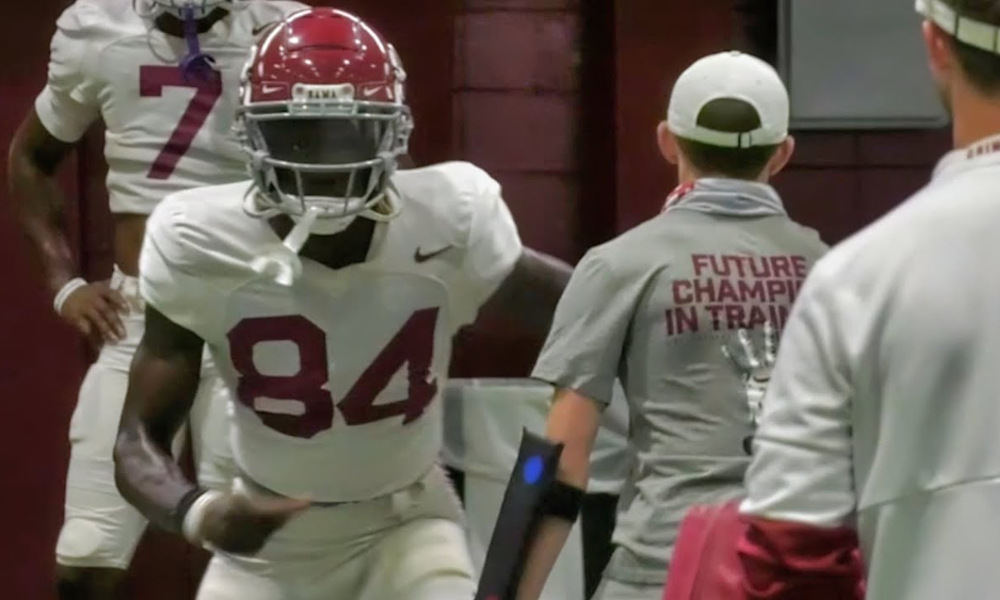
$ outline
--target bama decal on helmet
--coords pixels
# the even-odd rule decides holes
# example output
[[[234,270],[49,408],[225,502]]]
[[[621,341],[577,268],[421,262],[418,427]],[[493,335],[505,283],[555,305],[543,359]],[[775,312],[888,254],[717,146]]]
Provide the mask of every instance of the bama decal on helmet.
[[[311,84],[297,83],[292,88],[292,100],[298,102],[318,101],[327,100],[349,101],[355,99],[355,89],[353,85],[349,83],[335,84]]]

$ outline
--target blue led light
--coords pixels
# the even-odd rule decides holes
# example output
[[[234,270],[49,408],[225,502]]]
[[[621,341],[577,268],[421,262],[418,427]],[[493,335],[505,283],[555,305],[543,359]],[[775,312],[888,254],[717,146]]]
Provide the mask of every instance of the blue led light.
[[[534,485],[539,481],[544,470],[544,464],[542,458],[539,456],[532,456],[525,461],[523,469],[523,477],[525,482],[529,485]]]

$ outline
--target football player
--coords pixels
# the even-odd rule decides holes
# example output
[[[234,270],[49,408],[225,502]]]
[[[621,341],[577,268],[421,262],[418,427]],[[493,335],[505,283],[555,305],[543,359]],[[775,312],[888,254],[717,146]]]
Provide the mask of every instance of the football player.
[[[9,176],[25,230],[43,267],[58,316],[82,333],[104,342],[98,359],[85,376],[70,427],[71,453],[67,478],[65,520],[56,548],[60,594],[64,598],[109,598],[131,560],[146,520],[118,494],[113,477],[112,449],[127,385],[127,371],[143,330],[143,310],[136,277],[147,216],[165,195],[195,186],[236,181],[245,177],[245,166],[231,130],[238,102],[239,76],[252,42],[263,28],[304,6],[294,2],[225,0],[79,0],[62,13],[52,40],[48,80],[13,139],[10,151]],[[107,186],[114,225],[115,271],[110,281],[86,281],[79,276],[64,228],[64,203],[55,175],[59,166],[92,123],[102,118],[106,129]],[[207,365],[191,420],[199,479],[207,486],[224,486],[228,478],[225,402],[207,402],[221,387]]]
[[[397,172],[413,125],[403,92],[404,72],[394,49],[381,35],[351,14],[318,7],[291,16],[256,45],[246,69],[239,122],[253,180],[177,193],[165,200],[150,217],[139,271],[148,324],[133,365],[116,452],[118,482],[123,492],[152,522],[216,551],[199,591],[199,600],[284,600],[288,599],[417,600],[471,599],[475,585],[458,500],[437,461],[442,445],[440,394],[445,384],[453,333],[473,321],[484,302],[517,318],[541,338],[570,271],[567,266],[524,249],[496,181],[475,166],[459,161]],[[185,479],[169,452],[171,439],[192,405],[206,345],[234,396],[233,448],[239,472],[232,491],[207,490]]]

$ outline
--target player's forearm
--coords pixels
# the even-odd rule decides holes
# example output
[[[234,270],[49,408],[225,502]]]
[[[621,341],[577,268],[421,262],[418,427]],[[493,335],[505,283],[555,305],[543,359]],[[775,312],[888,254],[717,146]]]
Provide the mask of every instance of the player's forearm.
[[[163,529],[180,534],[175,510],[185,494],[196,487],[183,473],[175,460],[167,450],[151,438],[143,426],[138,423],[123,423],[114,450],[116,484],[122,496],[153,523]]]
[[[20,211],[22,230],[29,242],[35,258],[43,270],[47,287],[55,295],[63,286],[77,275],[77,266],[62,225],[61,215],[39,214],[34,208]]]
[[[76,266],[66,233],[66,223],[62,193],[55,176],[56,168],[67,148],[46,149],[40,148],[29,139],[30,135],[25,124],[16,134],[12,141],[8,164],[9,191],[14,200],[22,231],[29,242],[34,255],[44,270],[48,286],[54,294],[76,275]]]
[[[150,521],[167,530],[177,532],[180,527],[175,512],[182,498],[195,486],[183,473],[171,453],[172,441],[187,415],[198,387],[200,366],[193,358],[165,359],[154,356],[141,344],[130,371],[129,388],[114,451],[116,483],[124,498],[139,509]]]

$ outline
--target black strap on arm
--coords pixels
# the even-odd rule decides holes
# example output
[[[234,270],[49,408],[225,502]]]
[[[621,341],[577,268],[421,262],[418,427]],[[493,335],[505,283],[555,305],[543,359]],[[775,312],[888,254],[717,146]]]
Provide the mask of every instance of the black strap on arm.
[[[574,521],[579,512],[583,491],[556,480],[556,472],[563,446],[524,430],[518,456],[504,497],[487,552],[475,600],[514,600],[519,586],[526,555],[542,518],[547,515]]]
[[[581,510],[584,493],[582,489],[570,485],[556,479],[552,484],[543,502],[542,509],[543,516],[550,516],[565,520],[571,523],[575,523]]]
[[[183,533],[183,523],[188,512],[197,499],[209,490],[198,487],[194,487],[186,492],[181,498],[173,510],[172,519],[173,525],[177,533]]]

